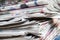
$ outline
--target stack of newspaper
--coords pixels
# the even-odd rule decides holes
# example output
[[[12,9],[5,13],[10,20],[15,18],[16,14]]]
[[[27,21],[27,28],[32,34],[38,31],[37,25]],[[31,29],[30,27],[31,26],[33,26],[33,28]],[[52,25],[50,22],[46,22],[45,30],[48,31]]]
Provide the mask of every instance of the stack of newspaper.
[[[19,3],[15,5],[3,6],[3,7],[0,7],[0,40],[53,40],[53,39],[56,39],[54,38],[58,34],[58,31],[59,31],[55,24],[53,24],[53,22],[52,22],[52,18],[56,17],[58,13],[59,14],[59,12],[50,11],[50,10],[48,10],[47,8],[49,5],[48,5],[47,1],[43,1],[43,0],[35,0],[35,1],[30,1],[26,3]],[[21,5],[23,5],[25,7],[21,8]],[[47,6],[48,5],[48,6]]]

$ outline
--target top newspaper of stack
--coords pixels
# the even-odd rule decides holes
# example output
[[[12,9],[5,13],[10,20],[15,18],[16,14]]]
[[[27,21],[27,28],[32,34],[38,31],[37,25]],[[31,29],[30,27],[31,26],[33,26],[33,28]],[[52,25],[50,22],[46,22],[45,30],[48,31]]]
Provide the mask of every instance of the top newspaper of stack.
[[[19,10],[17,9],[21,10],[21,5],[24,4],[20,2],[20,3],[13,5],[0,7],[0,11],[4,11],[13,10]],[[47,2],[39,1],[33,1],[25,3],[29,8],[32,7],[42,6],[47,5]]]
[[[0,7],[0,15],[2,11],[3,12],[6,12],[7,11],[15,13],[16,11],[20,11],[20,13],[23,12],[34,13],[32,12],[36,13],[37,12],[42,13],[46,13],[55,14],[59,14],[60,16],[59,12],[53,11],[48,10],[51,9],[52,9],[49,4],[49,2],[47,2],[47,0],[46,1],[42,0],[38,0],[36,1],[30,1],[26,3],[19,2],[19,3],[12,5],[8,6],[4,6]],[[28,8],[23,8],[22,10],[21,5],[24,4],[26,6],[28,6]],[[50,0],[50,2],[51,2],[51,1]],[[49,7],[51,8],[48,8]],[[53,9],[54,11],[54,8]],[[55,10],[56,10],[56,9],[55,8]],[[56,17],[56,16],[55,15],[55,17]]]

